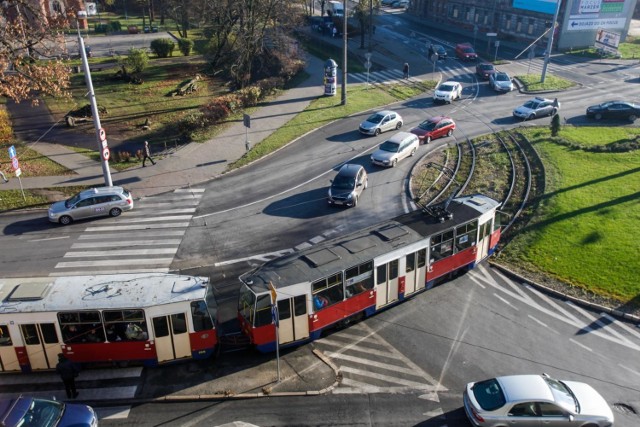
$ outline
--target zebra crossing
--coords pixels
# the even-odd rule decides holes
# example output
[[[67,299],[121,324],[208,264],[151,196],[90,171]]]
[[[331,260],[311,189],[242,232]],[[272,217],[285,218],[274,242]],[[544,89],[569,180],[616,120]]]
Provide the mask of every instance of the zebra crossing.
[[[94,369],[82,371],[76,382],[79,395],[77,402],[81,403],[85,401],[125,400],[134,398],[142,382],[143,367],[129,367],[131,368]],[[2,374],[3,390],[0,394],[0,399],[4,399],[18,396],[22,394],[32,397],[62,401],[67,401],[66,392],[58,374],[54,372],[36,372],[29,374]],[[130,405],[94,408],[99,419],[124,419],[128,417],[131,409]]]
[[[448,391],[445,387],[383,339],[363,321],[357,324],[317,341],[317,346],[339,367],[343,377],[341,384],[332,393],[337,394],[368,393],[389,393],[404,394],[419,392],[423,393],[423,398],[437,402],[438,398],[437,392]]]
[[[405,79],[402,69],[390,69],[386,70],[372,72],[350,73],[347,74],[348,83],[353,84],[361,83],[378,84],[383,84],[387,85],[403,83],[407,84],[421,82],[422,79],[410,76],[409,79]]]
[[[191,189],[178,189],[171,193],[144,198],[136,201],[133,210],[119,217],[90,222],[63,257],[62,261],[58,262],[50,276],[63,276],[89,274],[113,274],[151,272],[167,273],[193,215],[204,193],[204,189]]]

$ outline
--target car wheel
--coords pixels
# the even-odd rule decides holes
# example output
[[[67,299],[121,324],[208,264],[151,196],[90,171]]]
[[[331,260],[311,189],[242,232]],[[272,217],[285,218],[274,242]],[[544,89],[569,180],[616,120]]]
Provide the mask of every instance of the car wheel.
[[[413,157],[414,156],[416,152],[416,148],[415,148],[411,151],[410,156],[411,157]]]
[[[524,120],[532,120],[536,118],[536,115],[535,114],[531,114]]]
[[[377,128],[374,133],[376,137],[377,136],[380,135],[381,131],[380,128]]]
[[[368,187],[368,179],[366,179],[364,183],[363,190],[367,189]]]
[[[594,119],[597,120],[601,120],[602,118],[602,114],[598,113],[594,115]]]
[[[61,217],[60,216],[59,223],[62,225],[68,225],[72,222],[72,218],[69,216],[65,215]]]
[[[432,140],[431,136],[427,136],[425,139],[425,144],[427,144],[431,142]]]
[[[355,207],[357,206],[358,202],[358,196],[356,196],[353,201],[352,207],[356,208]]]
[[[556,115],[558,110],[555,108],[551,111],[550,116],[552,116]]]
[[[635,121],[637,118],[638,117],[634,114],[633,114],[629,116],[629,120],[632,122],[636,122]]]
[[[403,123],[402,122],[398,122],[396,126],[396,130],[399,130],[402,126]]]
[[[449,131],[448,129],[447,136],[450,137],[452,135],[453,131],[451,128]]]
[[[398,160],[396,159],[394,159],[391,164],[391,167],[395,168],[397,164]]]
[[[119,208],[113,208],[109,211],[109,215],[112,217],[119,217],[122,212],[123,211]]]

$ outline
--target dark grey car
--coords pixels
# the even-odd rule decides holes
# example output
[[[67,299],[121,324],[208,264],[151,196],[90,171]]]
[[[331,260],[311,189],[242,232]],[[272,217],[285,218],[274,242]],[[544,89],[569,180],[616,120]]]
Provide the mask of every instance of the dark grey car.
[[[337,176],[331,181],[331,185],[328,191],[328,201],[329,205],[341,205],[355,207],[361,194],[368,187],[368,176],[363,166],[355,164],[345,164],[340,169]]]

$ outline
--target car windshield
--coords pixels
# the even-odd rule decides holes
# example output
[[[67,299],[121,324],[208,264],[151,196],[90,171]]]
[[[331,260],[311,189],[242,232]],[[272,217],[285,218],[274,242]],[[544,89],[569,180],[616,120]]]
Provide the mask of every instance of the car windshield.
[[[577,400],[570,389],[562,382],[548,377],[544,377],[544,379],[549,386],[551,390],[554,397],[555,402],[560,406],[572,412],[579,412],[580,408]]]
[[[17,425],[20,427],[41,426],[53,426],[57,425],[60,418],[61,418],[64,411],[64,404],[56,401],[50,401],[46,400],[34,399],[26,413]]]
[[[423,121],[418,127],[423,130],[429,131],[434,129],[436,125],[436,122],[435,122],[427,120],[425,121]]]
[[[443,84],[438,87],[439,92],[440,91],[446,92],[450,92],[454,90],[454,86],[450,84]]]
[[[492,70],[493,68],[493,66],[489,64],[484,64],[480,65],[481,69],[486,70]]]
[[[474,50],[470,47],[465,47],[467,48],[463,48],[463,52],[468,53],[474,53]]]
[[[367,122],[374,123],[379,123],[383,120],[384,116],[380,114],[377,113],[372,115],[367,119]]]
[[[399,144],[395,142],[387,141],[380,146],[380,150],[395,153],[397,153],[399,148]]]
[[[538,102],[534,101],[529,101],[524,104],[523,105],[522,107],[529,109],[533,109],[533,110],[537,108],[539,104]]]
[[[482,409],[486,411],[493,411],[505,405],[506,401],[504,394],[497,380],[495,379],[486,380],[473,385],[472,390],[474,397]]]
[[[352,177],[338,175],[334,180],[332,184],[332,188],[343,190],[353,189],[355,186],[355,179]]]
[[[80,193],[78,193],[65,201],[65,207],[68,208],[69,208],[76,204],[81,199],[80,194]]]
[[[509,81],[509,77],[507,75],[503,74],[497,74],[496,76],[496,80],[499,81]]]

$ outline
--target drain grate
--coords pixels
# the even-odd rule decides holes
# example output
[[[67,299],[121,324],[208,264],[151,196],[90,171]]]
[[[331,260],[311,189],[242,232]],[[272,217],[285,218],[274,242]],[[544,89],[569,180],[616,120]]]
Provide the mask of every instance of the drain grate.
[[[613,403],[613,408],[622,413],[627,414],[637,414],[637,411],[630,405],[623,403]]]

